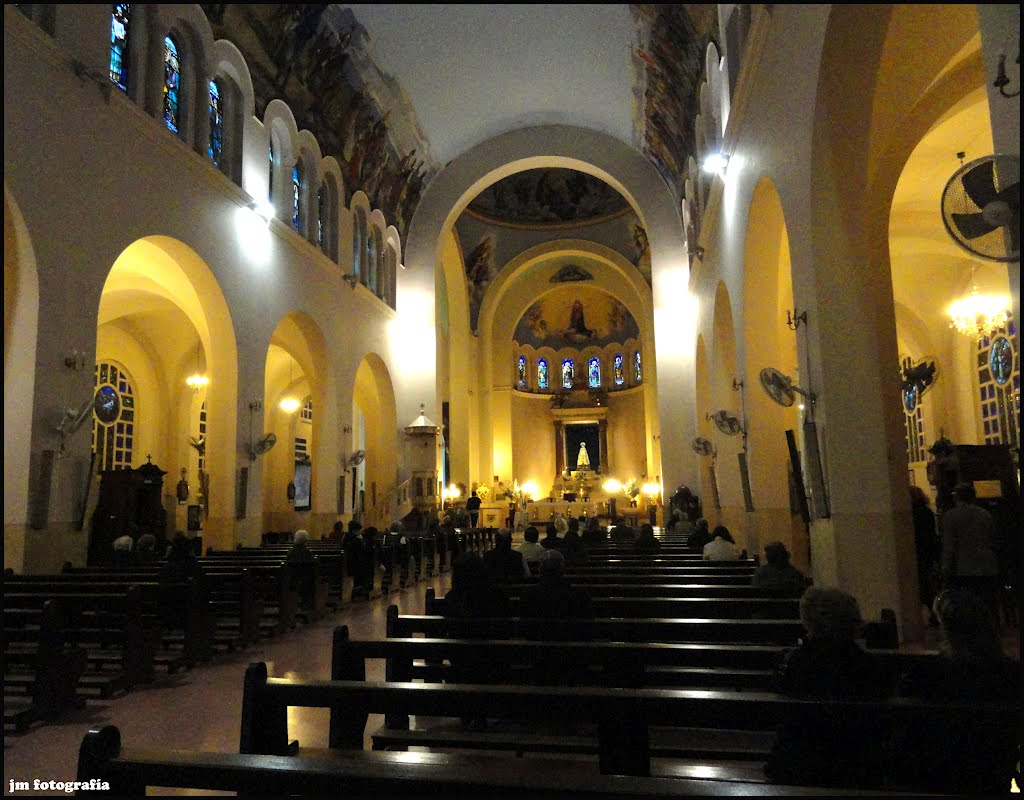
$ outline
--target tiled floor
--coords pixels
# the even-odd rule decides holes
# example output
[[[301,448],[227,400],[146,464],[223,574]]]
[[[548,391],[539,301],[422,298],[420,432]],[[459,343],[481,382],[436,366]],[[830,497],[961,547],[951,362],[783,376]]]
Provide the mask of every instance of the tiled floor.
[[[432,585],[440,593],[447,591],[449,577],[445,575],[378,600],[360,602],[313,625],[301,625],[294,631],[175,676],[163,676],[154,683],[109,700],[90,701],[88,708],[56,724],[40,725],[19,736],[5,736],[4,771],[4,795],[10,795],[10,781],[67,781],[75,779],[78,748],[89,727],[113,724],[119,728],[124,746],[238,752],[243,678],[248,663],[265,660],[272,677],[330,678],[330,648],[333,629],[340,624],[348,624],[352,638],[383,638],[387,605],[394,602],[406,614],[423,613],[425,589]],[[289,734],[306,746],[326,747],[328,723],[326,710],[294,708],[289,711]],[[374,730],[383,720],[371,718],[366,729]],[[380,675],[368,674],[368,679],[383,679],[383,669]]]

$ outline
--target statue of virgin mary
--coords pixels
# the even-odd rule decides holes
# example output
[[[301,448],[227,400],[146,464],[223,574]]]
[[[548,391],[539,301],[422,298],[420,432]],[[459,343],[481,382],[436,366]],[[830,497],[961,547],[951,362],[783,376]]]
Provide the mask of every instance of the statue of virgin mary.
[[[590,469],[590,461],[585,442],[581,442],[577,458],[576,466],[577,470]]]

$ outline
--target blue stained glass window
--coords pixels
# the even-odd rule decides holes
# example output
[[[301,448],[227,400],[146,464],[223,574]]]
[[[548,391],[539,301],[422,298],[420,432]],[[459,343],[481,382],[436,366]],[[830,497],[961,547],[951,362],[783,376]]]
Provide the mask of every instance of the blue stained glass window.
[[[548,362],[544,359],[540,359],[538,362],[537,371],[537,376],[538,388],[541,390],[547,390],[549,387]]]
[[[301,231],[301,205],[300,201],[301,197],[302,163],[300,159],[293,167],[292,172],[292,218],[293,226],[297,231]]]
[[[642,374],[641,353],[637,350],[634,354],[634,375],[636,384],[642,382]]]
[[[574,384],[574,363],[572,359],[565,359],[562,363],[562,387],[565,389],[571,389]]]
[[[520,356],[517,360],[517,385],[521,388],[525,388],[527,383],[526,376],[526,359],[524,356]]]
[[[163,111],[164,122],[170,130],[177,133],[180,125],[180,62],[177,45],[171,36],[166,36],[164,40],[165,47],[164,62]]]
[[[621,386],[624,382],[623,358],[622,354],[615,354],[613,361],[613,379],[616,386]]]
[[[111,80],[121,91],[127,91],[129,68],[128,38],[130,22],[131,4],[113,4],[111,20],[111,50],[109,70]]]
[[[589,386],[592,388],[599,388],[601,385],[601,373],[600,360],[596,357],[592,357],[588,363],[588,376]]]
[[[210,80],[209,87],[210,103],[209,107],[210,119],[210,134],[208,154],[214,165],[220,167],[223,150],[223,127],[224,123],[223,110],[223,102],[219,86],[216,80]]]

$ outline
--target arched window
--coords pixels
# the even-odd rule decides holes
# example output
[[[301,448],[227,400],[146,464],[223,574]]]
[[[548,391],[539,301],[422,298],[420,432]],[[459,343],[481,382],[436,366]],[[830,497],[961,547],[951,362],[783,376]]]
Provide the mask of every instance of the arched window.
[[[205,441],[207,432],[207,401],[203,400],[199,415],[197,441]],[[198,452],[198,469],[201,471],[205,470],[206,463],[205,458],[205,447]]]
[[[642,373],[641,354],[639,350],[634,353],[634,378],[636,383],[642,383]]]
[[[181,66],[178,46],[172,37],[169,35],[164,38],[164,71],[163,94],[163,118],[166,125],[172,132],[178,133],[181,121],[180,93],[181,73],[180,75]]]
[[[300,421],[301,421],[307,424],[312,424],[313,416],[313,405],[311,400],[308,400],[302,408],[300,414]]]
[[[567,389],[573,388],[574,382],[574,363],[572,359],[565,359],[562,363],[562,388]]]
[[[301,199],[303,164],[301,159],[298,159],[293,167],[291,176],[292,196],[292,223],[295,230],[301,232],[302,224]]]
[[[127,377],[119,367],[111,363],[100,363],[95,366],[95,397],[94,402],[93,451],[96,456],[96,472],[131,467],[134,441],[135,411],[135,399],[131,385]]]
[[[365,271],[366,271],[364,254],[366,247],[367,225],[366,217],[362,209],[356,209],[354,213],[353,238],[353,274],[360,282],[365,284]]]
[[[273,138],[271,137],[268,149],[268,200],[272,205],[274,201],[274,172],[276,157]]]
[[[364,274],[366,286],[376,295],[378,282],[378,234],[375,229],[368,235],[367,246],[367,256]]]
[[[113,4],[111,19],[111,49],[109,71],[111,80],[121,91],[127,91],[129,76],[129,35],[131,16],[131,4]]]
[[[223,152],[224,122],[224,108],[222,94],[218,83],[216,79],[209,82],[209,118],[210,129],[208,154],[213,164],[219,168],[222,164]]]
[[[599,358],[595,357],[589,358],[588,367],[588,381],[590,388],[600,388],[601,384],[601,366]]]
[[[525,356],[519,356],[517,360],[517,387],[524,390],[527,386],[527,379],[526,375],[527,363]]]
[[[615,386],[621,386],[625,383],[623,364],[623,357],[621,353],[614,355],[613,364],[613,378]]]
[[[547,390],[549,387],[548,362],[544,359],[539,359],[537,366],[537,382],[539,390]]]
[[[977,368],[980,417],[982,421],[982,433],[985,444],[1002,444],[1015,447],[1019,444],[1020,382],[1019,355],[1017,344],[1016,322],[1011,319],[1004,328],[979,339],[977,346]]]

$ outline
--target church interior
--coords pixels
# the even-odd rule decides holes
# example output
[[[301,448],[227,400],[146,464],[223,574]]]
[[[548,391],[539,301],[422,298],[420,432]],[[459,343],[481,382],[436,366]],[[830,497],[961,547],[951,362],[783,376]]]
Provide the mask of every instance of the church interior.
[[[14,576],[49,575],[105,562],[117,537],[153,534],[162,547],[183,531],[201,554],[262,546],[268,532],[307,530],[311,542],[329,538],[337,523],[413,530],[480,497],[480,528],[543,526],[559,516],[650,524],[666,536],[682,489],[693,492],[710,526],[726,525],[747,555],[780,540],[813,583],[853,594],[867,620],[892,611],[901,648],[926,647],[934,635],[921,601],[910,488],[919,486],[937,514],[951,507],[953,486],[968,481],[999,524],[1000,575],[1011,599],[1019,587],[1019,6],[1014,4],[641,4],[619,5],[5,4],[4,568]],[[167,693],[129,691],[115,717],[125,739],[157,744],[143,718],[169,729],[201,715],[213,689],[232,699],[203,735],[170,734],[174,746],[236,751],[243,658],[195,670]],[[4,752],[8,777],[72,779],[83,721],[35,730]],[[276,676],[331,677],[329,623],[323,621],[278,640],[271,662]],[[383,637],[386,597],[344,611],[355,638]],[[403,613],[424,614],[422,583],[402,590]],[[324,716],[297,709],[296,722],[326,741]],[[443,594],[447,578],[436,574],[425,582]]]

